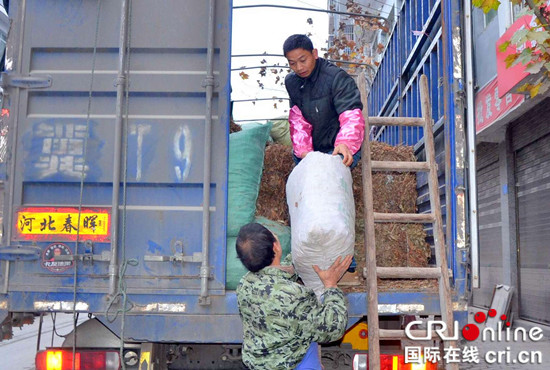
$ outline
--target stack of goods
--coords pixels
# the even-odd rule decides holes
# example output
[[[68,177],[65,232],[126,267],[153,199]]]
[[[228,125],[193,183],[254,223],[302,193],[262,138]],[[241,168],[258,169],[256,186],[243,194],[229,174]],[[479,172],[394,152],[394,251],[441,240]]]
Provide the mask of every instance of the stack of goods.
[[[283,251],[283,257],[290,252],[290,231],[289,227],[263,217],[256,217],[256,207],[262,174],[266,144],[270,134],[271,124],[257,124],[250,126],[246,129],[231,133],[229,143],[228,195],[227,249],[226,260],[226,289],[236,289],[241,277],[248,272],[237,257],[235,246],[236,238],[241,227],[250,222],[259,222],[278,235]]]

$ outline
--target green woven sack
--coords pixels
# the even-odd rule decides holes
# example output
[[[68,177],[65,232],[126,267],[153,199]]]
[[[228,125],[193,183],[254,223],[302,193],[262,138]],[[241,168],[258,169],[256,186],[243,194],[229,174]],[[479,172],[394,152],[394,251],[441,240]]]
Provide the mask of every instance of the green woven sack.
[[[281,118],[276,120],[268,122],[272,122],[273,126],[270,133],[271,137],[274,142],[288,146],[292,146],[290,135],[289,126],[289,122],[287,118]]]
[[[291,228],[278,222],[270,220],[264,217],[256,217],[253,221],[261,224],[267,228],[273,233],[276,234],[280,241],[283,253],[281,258],[284,259],[287,254],[291,251]]]
[[[271,128],[271,124],[265,124],[256,126],[252,128],[230,134],[229,147],[228,192],[228,211],[227,236],[236,236],[240,228],[254,219],[256,208],[256,202],[259,190],[263,166],[265,147]]]
[[[227,237],[226,266],[226,289],[231,290],[235,290],[242,276],[246,275],[247,270],[238,258],[236,251],[236,237]]]
[[[240,261],[237,256],[236,249],[236,237],[227,237],[226,270],[226,289],[233,290],[238,286],[240,280],[248,271]],[[253,221],[262,224],[278,236],[283,250],[283,259],[290,252],[291,246],[291,236],[290,227],[286,226],[274,221],[272,221],[262,217],[258,217]]]

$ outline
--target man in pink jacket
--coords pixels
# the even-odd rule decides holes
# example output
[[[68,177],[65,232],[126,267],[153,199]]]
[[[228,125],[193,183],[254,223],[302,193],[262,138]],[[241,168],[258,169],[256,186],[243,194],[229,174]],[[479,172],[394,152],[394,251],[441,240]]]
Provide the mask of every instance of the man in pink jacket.
[[[359,91],[355,82],[344,70],[318,56],[318,50],[314,49],[311,41],[307,36],[298,34],[288,37],[283,46],[284,54],[293,72],[288,75],[285,80],[285,85],[290,98],[290,107],[289,118],[291,139],[293,144],[294,159],[296,164],[310,152],[319,151],[336,155],[341,155],[346,166],[355,167],[361,156],[360,148],[364,137],[365,124],[362,112],[362,105]]]

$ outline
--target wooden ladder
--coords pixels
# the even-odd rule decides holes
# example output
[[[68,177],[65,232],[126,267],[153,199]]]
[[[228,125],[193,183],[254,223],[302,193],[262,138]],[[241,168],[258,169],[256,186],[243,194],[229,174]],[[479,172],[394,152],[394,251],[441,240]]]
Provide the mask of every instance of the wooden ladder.
[[[379,328],[378,303],[378,288],[377,279],[438,279],[440,310],[442,319],[447,325],[446,337],[451,337],[454,323],[445,242],[443,229],[433,131],[433,123],[427,78],[423,74],[420,78],[420,93],[422,114],[422,118],[382,117],[368,117],[364,78],[360,78],[358,82],[362,94],[363,110],[366,125],[365,132],[365,139],[362,146],[362,176],[363,186],[366,263],[366,274],[368,297],[368,322],[369,370],[380,370],[380,340],[397,339],[405,339],[405,330],[387,330]],[[378,267],[376,261],[375,222],[384,223],[432,223],[435,247],[436,266],[424,268],[402,267]],[[429,175],[428,179],[431,213],[425,214],[390,213],[379,213],[373,211],[373,190],[372,171],[387,171],[410,172],[426,171]],[[424,143],[426,155],[426,162],[371,161],[371,147],[369,135],[370,125],[384,126],[415,126],[424,128]],[[457,348],[455,341],[445,341],[445,346]],[[458,369],[458,364],[452,363],[447,366],[448,369]],[[416,331],[421,336],[427,336],[426,331]]]

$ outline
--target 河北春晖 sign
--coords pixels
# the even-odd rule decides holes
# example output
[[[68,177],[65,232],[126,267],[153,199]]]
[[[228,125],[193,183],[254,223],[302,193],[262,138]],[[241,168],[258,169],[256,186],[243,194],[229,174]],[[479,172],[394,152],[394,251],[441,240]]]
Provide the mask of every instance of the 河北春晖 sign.
[[[14,240],[50,240],[67,241],[86,240],[92,240],[98,242],[110,242],[110,208],[81,208],[83,209],[64,207],[21,207],[16,211]]]

